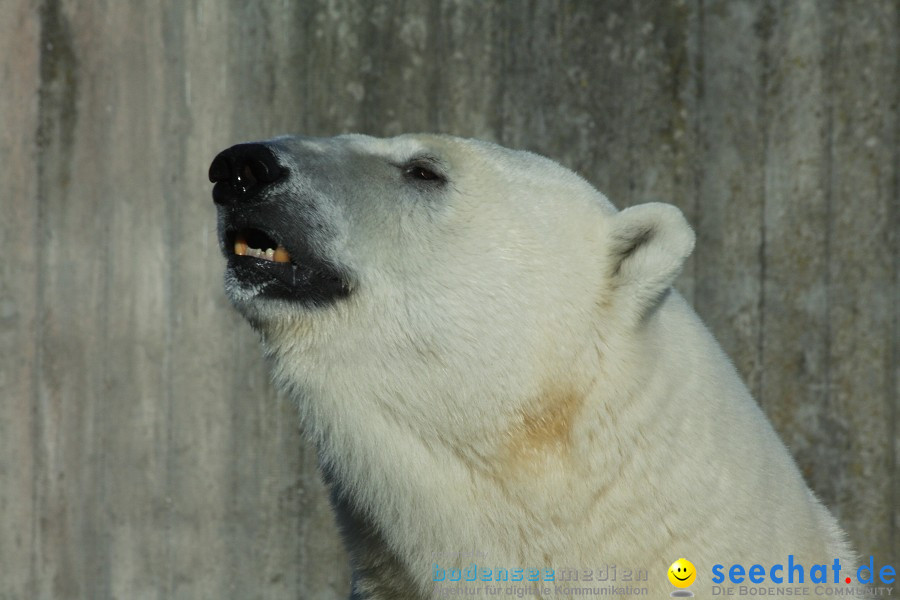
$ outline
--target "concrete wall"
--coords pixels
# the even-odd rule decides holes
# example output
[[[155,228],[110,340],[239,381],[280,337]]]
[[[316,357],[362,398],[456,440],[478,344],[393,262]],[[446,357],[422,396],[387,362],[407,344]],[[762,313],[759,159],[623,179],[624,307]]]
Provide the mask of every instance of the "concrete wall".
[[[253,335],[224,299],[206,166],[217,151],[232,143],[287,132],[328,135],[352,130],[381,135],[424,129],[478,137],[547,154],[582,173],[621,206],[657,199],[679,204],[698,231],[698,246],[678,285],[713,329],[795,454],[811,486],[832,507],[863,554],[900,567],[900,488],[898,472],[898,133],[900,6],[894,0],[481,2],[471,1],[164,1],[160,3],[0,0],[0,373],[0,599],[288,598],[331,599],[346,595],[348,575],[310,449],[302,440],[293,408],[273,393]]]

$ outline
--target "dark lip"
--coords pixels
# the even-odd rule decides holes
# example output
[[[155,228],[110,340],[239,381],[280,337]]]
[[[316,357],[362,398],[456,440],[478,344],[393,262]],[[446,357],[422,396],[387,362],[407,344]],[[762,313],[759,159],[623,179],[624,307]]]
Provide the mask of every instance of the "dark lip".
[[[684,578],[683,579],[678,577],[673,572],[673,577],[680,581],[684,581],[689,578],[690,578],[690,575],[689,575]]]
[[[244,284],[259,286],[261,297],[280,299],[314,305],[324,305],[349,295],[351,287],[347,276],[333,264],[316,256],[311,250],[296,243],[286,243],[278,232],[258,223],[232,223],[226,225],[221,237],[222,249],[227,261],[227,269],[234,278]],[[291,258],[290,262],[284,263],[270,261],[250,256],[240,256],[234,253],[234,244],[238,234],[251,230],[261,232],[275,242],[284,246]]]

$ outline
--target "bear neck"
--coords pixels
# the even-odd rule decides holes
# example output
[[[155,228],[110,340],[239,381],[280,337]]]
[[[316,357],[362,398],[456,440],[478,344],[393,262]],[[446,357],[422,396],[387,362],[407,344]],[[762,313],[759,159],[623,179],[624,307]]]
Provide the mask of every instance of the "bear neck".
[[[621,438],[620,425],[635,414],[646,414],[639,391],[652,377],[652,369],[627,371],[615,355],[616,350],[626,357],[654,354],[640,348],[641,336],[618,339],[596,335],[564,370],[526,386],[496,404],[504,408],[492,411],[476,396],[460,401],[463,386],[434,389],[414,383],[426,380],[419,371],[378,378],[366,372],[379,370],[370,357],[359,354],[348,372],[335,371],[336,355],[310,361],[310,351],[268,341],[277,385],[298,402],[305,431],[314,440],[329,481],[369,526],[379,531],[387,549],[408,567],[411,577],[430,577],[432,564],[466,566],[460,552],[485,556],[497,564],[514,565],[544,560],[522,554],[529,548],[542,548],[556,560],[576,561],[595,550],[558,542],[583,537],[572,534],[560,535],[558,529],[579,529],[583,526],[572,516],[589,514],[608,493],[612,497],[621,465],[631,459],[623,447],[636,442]],[[421,406],[427,396],[428,414],[402,407]],[[477,430],[475,435],[461,438],[456,429]],[[522,523],[543,524],[540,528],[523,527]],[[507,380],[501,388],[513,388],[515,383]],[[315,364],[309,371],[295,366]]]

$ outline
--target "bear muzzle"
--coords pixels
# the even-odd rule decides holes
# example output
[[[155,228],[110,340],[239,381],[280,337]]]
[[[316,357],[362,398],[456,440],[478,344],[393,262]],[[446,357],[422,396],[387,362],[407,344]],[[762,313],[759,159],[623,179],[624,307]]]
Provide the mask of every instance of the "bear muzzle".
[[[292,179],[298,175],[279,159],[277,148],[268,142],[255,142],[235,145],[219,153],[211,163],[208,175],[214,185],[212,195],[219,217],[219,232],[221,248],[227,260],[226,273],[226,291],[236,303],[268,298],[288,300],[304,304],[327,304],[349,294],[351,286],[346,272],[315,250],[323,245],[323,227],[316,227],[314,203],[298,195],[291,185]]]

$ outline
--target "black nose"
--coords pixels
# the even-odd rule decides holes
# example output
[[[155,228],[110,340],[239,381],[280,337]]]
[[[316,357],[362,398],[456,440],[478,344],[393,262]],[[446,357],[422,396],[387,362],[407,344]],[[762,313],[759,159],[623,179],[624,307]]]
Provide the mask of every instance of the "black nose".
[[[212,194],[215,203],[223,205],[233,205],[243,202],[250,202],[260,198],[260,190],[284,177],[288,170],[281,165],[273,151],[265,144],[249,143],[234,146],[220,153],[213,161],[209,169],[209,180],[215,184]]]

